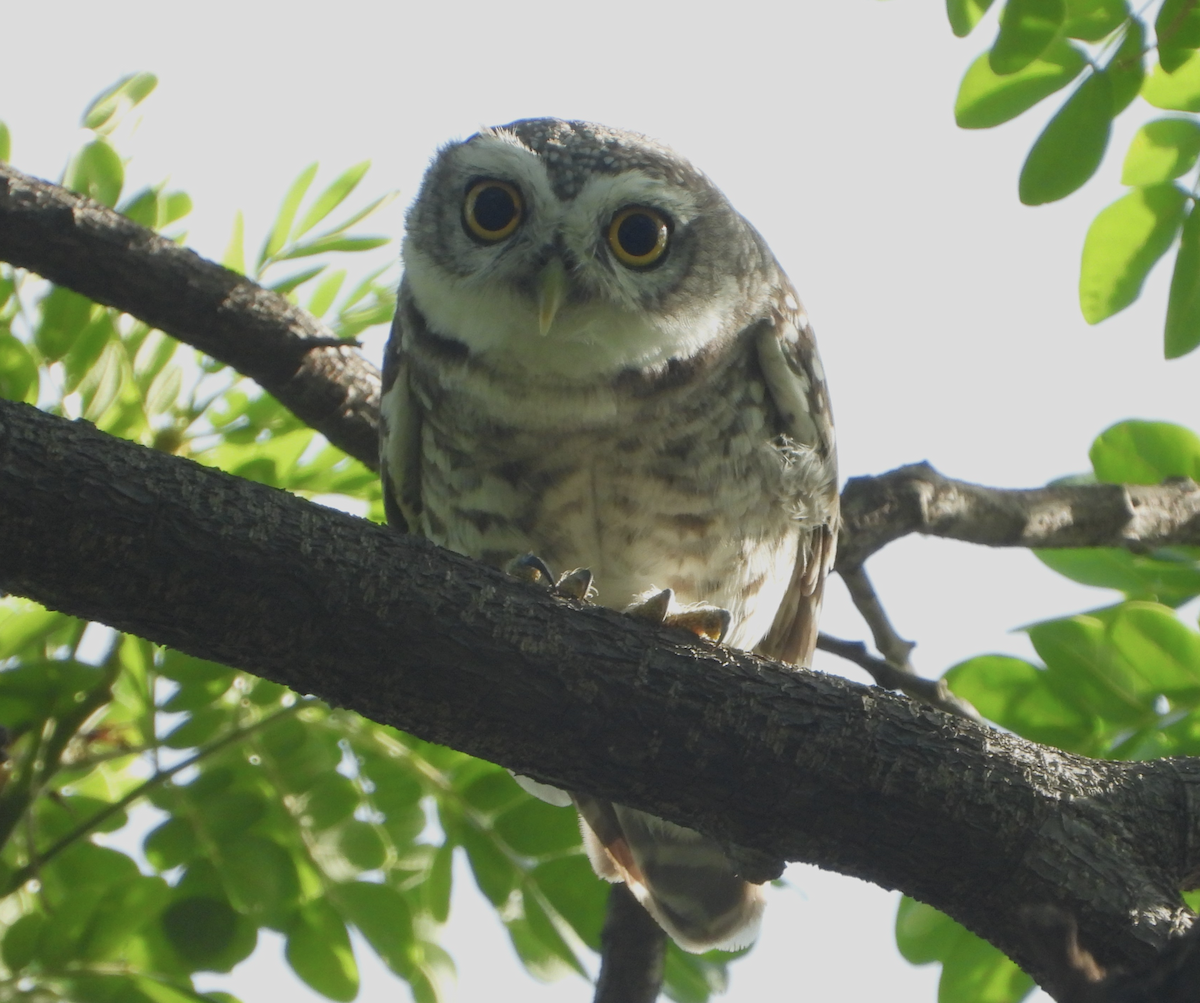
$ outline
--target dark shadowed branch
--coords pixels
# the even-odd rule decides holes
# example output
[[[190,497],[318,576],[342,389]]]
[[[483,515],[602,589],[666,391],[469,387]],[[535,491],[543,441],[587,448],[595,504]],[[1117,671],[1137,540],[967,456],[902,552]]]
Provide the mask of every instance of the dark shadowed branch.
[[[1028,903],[1051,903],[1077,920],[1080,943],[1105,970],[1143,968],[1191,918],[1177,891],[1199,868],[1199,760],[1122,763],[1092,760],[1047,748],[879,690],[783,666],[536,590],[423,541],[199,465],[137,446],[29,407],[0,401],[0,588],[259,675],[564,788],[613,799],[701,830],[722,842],[750,879],[771,878],[783,860],[801,860],[902,890],[945,911],[1010,955],[1054,992],[1056,974],[1040,961],[1022,912]]]
[[[205,259],[104,206],[54,184],[25,175],[0,162],[0,259],[34,272],[105,305],[115,307],[195,347],[257,381],[300,418],[339,447],[373,469],[377,467],[378,437],[379,372],[351,346],[339,344],[331,331],[310,314],[241,275]]]
[[[625,884],[613,884],[609,896],[605,922],[601,937],[603,950],[602,965],[597,982],[593,1003],[653,1003],[658,997],[663,979],[666,942],[665,933],[638,902]]]

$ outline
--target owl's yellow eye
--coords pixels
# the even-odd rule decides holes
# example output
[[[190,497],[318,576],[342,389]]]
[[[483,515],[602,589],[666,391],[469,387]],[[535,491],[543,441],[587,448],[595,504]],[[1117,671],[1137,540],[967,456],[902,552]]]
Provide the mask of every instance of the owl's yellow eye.
[[[641,206],[629,206],[617,212],[608,227],[608,242],[614,254],[621,263],[632,268],[647,267],[659,261],[666,252],[670,235],[670,224],[666,217],[652,208]]]
[[[486,242],[492,243],[505,239],[515,231],[522,219],[523,207],[520,192],[514,185],[496,179],[485,179],[473,183],[467,192],[463,207],[463,221],[470,234]]]

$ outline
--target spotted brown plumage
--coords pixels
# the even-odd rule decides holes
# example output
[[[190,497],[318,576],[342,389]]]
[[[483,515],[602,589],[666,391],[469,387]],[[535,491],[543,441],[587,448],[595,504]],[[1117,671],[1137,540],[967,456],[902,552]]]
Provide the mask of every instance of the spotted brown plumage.
[[[439,151],[407,216],[404,275],[384,372],[382,467],[389,520],[448,548],[499,566],[530,551],[557,570],[590,567],[600,602],[620,610],[647,593],[671,588],[679,604],[709,603],[731,612],[727,643],[802,665],[811,660],[824,580],[833,562],[838,520],[833,421],[812,331],[792,287],[762,239],[703,174],[670,150],[639,135],[585,123],[544,119],[490,129]],[[713,840],[641,812],[575,793],[589,853],[598,875],[626,882],[679,945],[697,951],[749,943],[762,911],[761,889],[742,880]]]

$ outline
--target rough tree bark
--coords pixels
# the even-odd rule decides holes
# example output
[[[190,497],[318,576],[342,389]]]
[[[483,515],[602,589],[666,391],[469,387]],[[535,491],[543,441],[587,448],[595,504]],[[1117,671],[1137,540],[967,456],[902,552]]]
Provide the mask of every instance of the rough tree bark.
[[[769,877],[778,859],[802,859],[907,891],[943,909],[1012,955],[1054,992],[1064,969],[1037,952],[1020,912],[1031,903],[1051,903],[1079,921],[1082,940],[1104,964],[1146,964],[1171,930],[1188,925],[1176,892],[1197,874],[1197,763],[1095,763],[1032,745],[869,689],[767,664],[749,655],[697,646],[593,608],[573,616],[562,604],[444,552],[266,489],[133,447],[26,409],[0,403],[0,587],[260,674],[536,776],[643,807],[728,840],[751,873]],[[379,374],[314,320],[282,299],[79,196],[0,165],[0,256],[152,324],[253,376],[306,422],[373,467]],[[908,531],[1001,546],[1125,546],[1138,551],[1170,543],[1200,544],[1200,490],[1187,481],[1149,488],[1103,485],[1010,492],[952,481],[923,464],[847,483],[839,569],[874,598],[860,565],[870,554]],[[904,668],[908,647],[893,634],[883,651],[895,668]],[[886,677],[886,665],[849,648],[842,653]]]
[[[1105,966],[1142,966],[1191,919],[1177,892],[1200,874],[1200,760],[1139,763],[1095,761],[1049,749],[887,693],[652,628],[601,608],[570,609],[572,604],[416,539],[243,480],[125,442],[23,405],[0,402],[0,589],[252,672],[556,785],[614,799],[704,831],[727,844],[749,877],[765,879],[785,860],[802,860],[904,891],[942,909],[1013,957],[1053,993],[1055,973],[1040,962],[1022,916],[1029,904],[1053,904],[1078,921],[1082,943]]]

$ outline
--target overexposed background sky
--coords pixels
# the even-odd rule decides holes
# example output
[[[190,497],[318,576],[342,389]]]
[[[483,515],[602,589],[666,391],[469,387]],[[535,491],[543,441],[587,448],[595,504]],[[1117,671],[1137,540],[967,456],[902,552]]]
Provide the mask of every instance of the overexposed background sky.
[[[953,100],[961,74],[995,33],[990,21],[965,41],[953,38],[937,0],[740,1],[719,6],[639,0],[584,4],[523,0],[503,4],[346,0],[333,4],[156,0],[22,5],[0,0],[6,40],[0,63],[0,117],[12,130],[14,167],[53,179],[81,140],[79,115],[90,98],[124,74],[147,69],[161,78],[137,133],[121,142],[133,186],[169,178],[195,200],[188,243],[205,256],[220,258],[237,208],[246,211],[248,247],[257,248],[290,180],[313,159],[323,163],[318,185],[363,158],[375,163],[361,190],[403,193],[373,229],[395,235],[433,149],[482,125],[541,115],[589,119],[648,133],[691,157],[764,234],[802,295],[815,324],[833,394],[843,477],[879,472],[925,458],[949,475],[1000,486],[1031,486],[1086,467],[1090,440],[1112,422],[1132,416],[1196,425],[1200,355],[1168,364],[1160,353],[1169,266],[1156,269],[1139,304],[1093,330],[1080,317],[1075,290],[1083,235],[1096,211],[1119,195],[1119,162],[1136,123],[1118,123],[1108,160],[1095,180],[1065,202],[1030,210],[1016,201],[1016,178],[1025,152],[1058,100],[998,130],[963,132],[952,121]],[[731,1003],[830,998],[933,1003],[938,968],[911,968],[895,952],[891,931],[896,895],[846,878],[794,865],[789,888],[773,890],[760,945],[733,969]],[[909,537],[873,558],[867,566],[900,633],[919,642],[913,662],[931,676],[970,655],[991,651],[1032,655],[1020,624],[1098,605],[1109,597],[1058,578],[1029,555]],[[542,988],[525,975],[461,861],[446,944],[460,964],[459,999],[583,1002],[592,990],[578,978]],[[228,978],[202,978],[203,988],[226,987],[247,1001],[313,998],[279,961],[279,943],[264,939],[257,955]],[[843,638],[868,637],[839,583],[834,584],[822,626]],[[406,992],[363,950],[363,1001],[392,1000]],[[862,678],[844,663],[826,657],[817,667]],[[1141,102],[1125,118],[1145,118]]]

